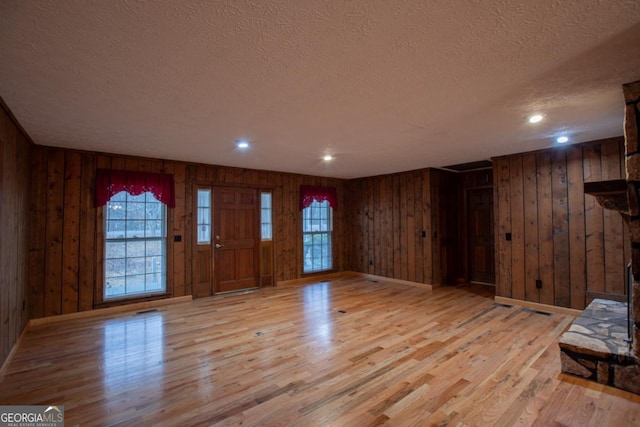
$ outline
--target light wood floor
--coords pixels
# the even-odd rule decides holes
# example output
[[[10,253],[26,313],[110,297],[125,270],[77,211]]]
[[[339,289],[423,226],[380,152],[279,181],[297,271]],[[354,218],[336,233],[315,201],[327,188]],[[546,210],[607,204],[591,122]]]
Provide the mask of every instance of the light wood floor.
[[[507,426],[520,425],[559,426],[640,426],[640,396],[560,375],[558,337],[573,318],[563,315],[541,315],[517,307],[507,308],[493,304],[489,288],[479,285],[428,289],[355,278],[310,285],[265,289],[251,293],[219,296],[163,307],[154,312],[72,320],[33,327],[28,331],[0,383],[0,404],[64,405],[66,425],[156,425],[177,426],[228,425],[364,426],[371,425]]]

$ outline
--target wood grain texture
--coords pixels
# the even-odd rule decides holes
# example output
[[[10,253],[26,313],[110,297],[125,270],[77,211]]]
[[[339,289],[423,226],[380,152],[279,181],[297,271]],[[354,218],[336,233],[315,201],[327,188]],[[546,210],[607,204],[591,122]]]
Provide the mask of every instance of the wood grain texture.
[[[446,256],[441,257],[441,241],[450,233],[439,227],[455,227],[455,214],[449,214],[451,221],[443,222],[438,216],[447,214],[439,211],[445,206],[440,203],[440,193],[451,188],[438,188],[433,185],[451,185],[439,179],[442,172],[430,169],[419,170],[395,174],[350,180],[345,182],[345,189],[347,209],[347,241],[344,246],[347,261],[346,269],[379,276],[430,284],[443,282],[442,271],[448,271],[441,264],[441,258],[446,263]]]
[[[570,216],[569,225],[569,250],[570,277],[571,283],[570,290],[571,308],[578,309],[583,309],[586,305],[586,249],[585,202],[582,154],[582,148],[578,146],[568,148],[567,161],[568,189],[568,200]]]
[[[551,177],[552,193],[552,232],[553,240],[552,244],[553,256],[553,275],[554,305],[569,307],[571,306],[571,287],[566,285],[570,280],[569,235],[568,179],[567,174],[567,155],[565,150],[557,150],[551,153],[551,163],[552,173]]]
[[[422,244],[423,256],[422,260],[423,268],[423,283],[434,284],[434,271],[433,267],[435,247],[433,235],[434,235],[436,224],[434,221],[435,215],[432,215],[434,207],[431,190],[433,181],[432,176],[429,170],[422,171],[422,210],[421,214],[423,223],[423,228],[425,237],[422,240]]]
[[[46,223],[46,203],[42,203],[46,198],[46,186],[47,182],[46,165],[46,150],[33,150],[31,157],[31,179],[32,189],[30,200],[30,232],[29,255],[29,298],[30,316],[35,317],[40,317],[44,316],[44,287],[45,267],[44,263],[45,255],[45,244],[46,240],[41,237],[45,235]]]
[[[586,250],[587,248],[586,259],[587,291],[598,292],[605,292],[604,247],[604,237],[603,210],[595,198],[590,196],[585,198]],[[602,180],[602,173],[601,158],[602,146],[592,144],[583,147],[584,182],[597,182]]]
[[[512,257],[510,261],[511,267],[512,298],[526,300],[525,259],[525,204],[523,190],[523,156],[514,156],[509,158],[510,166],[510,175],[509,182],[511,194],[510,196],[511,206],[511,220],[509,226],[511,230],[512,239],[511,252]],[[500,262],[510,263],[506,259]]]
[[[441,287],[433,290],[353,277],[306,285],[264,289],[248,294],[217,296],[157,308],[154,312],[113,314],[33,326],[25,335],[0,383],[0,400],[5,404],[64,404],[66,425],[302,425],[306,426],[345,425],[417,425],[504,426],[523,425],[604,426],[637,425],[640,421],[640,396],[561,376],[557,339],[573,318],[559,314],[544,316],[516,307],[508,308],[493,304],[491,288],[479,286]]]
[[[538,277],[542,283],[542,287],[539,291],[539,302],[545,304],[553,305],[555,301],[554,294],[553,221],[552,175],[551,164],[551,152],[541,152],[536,155],[536,161],[538,173],[537,183],[538,237],[538,262],[539,266]]]
[[[523,189],[524,211],[524,218],[525,274],[525,299],[529,301],[540,302],[540,291],[536,287],[536,280],[540,279],[539,238],[540,231],[538,220],[538,210],[537,208],[539,203],[537,191],[538,185],[538,173],[535,153],[522,156],[524,185]]]
[[[624,269],[617,268],[621,259],[624,263],[623,250],[624,239],[619,238],[623,235],[624,226],[622,217],[619,213],[608,209],[603,209],[604,264],[605,272],[604,288],[605,293],[617,295],[626,295],[625,282],[625,273]],[[626,173],[623,168],[621,171],[620,148],[614,144],[603,144],[601,161],[602,165],[602,177],[603,181],[623,178]]]
[[[510,179],[510,161],[506,158],[498,158],[494,160],[495,185],[494,200],[495,217],[496,225],[495,229],[497,254],[496,255],[496,294],[502,296],[510,298],[512,294],[511,264],[512,254],[512,240],[506,237],[512,233],[511,228],[511,202]]]
[[[79,295],[78,288],[79,278],[80,248],[80,200],[82,192],[80,191],[81,181],[81,154],[77,152],[71,152],[65,156],[63,206],[63,234],[62,238],[65,243],[63,247],[62,257],[64,261],[64,266],[62,274],[62,313],[72,313],[78,311]]]
[[[94,192],[81,192],[80,203],[80,247],[78,281],[78,294],[79,304],[78,311],[84,311],[91,310],[93,306],[95,287],[95,274],[96,264],[95,260],[96,230],[96,221],[97,217],[96,213]],[[82,153],[82,162],[81,188],[90,188],[94,186],[95,180],[96,160],[95,156],[86,153]]]
[[[38,295],[30,302],[29,295],[34,282],[30,280],[29,273],[32,267],[36,277],[44,271],[37,265],[32,263],[29,255],[31,236],[29,224],[33,206],[30,201],[31,153],[31,143],[4,108],[4,102],[0,100],[0,164],[0,341],[0,367],[4,363],[21,334],[30,316],[31,302],[43,306],[42,296]],[[38,189],[38,194],[42,195],[46,189]],[[40,209],[44,199],[40,199]],[[35,250],[44,250],[40,247]]]
[[[623,144],[622,138],[613,138],[568,147],[502,157],[494,159],[494,171],[496,175],[497,211],[496,228],[501,236],[498,242],[498,296],[579,309],[583,309],[588,301],[587,294],[610,295],[613,299],[624,295],[624,273],[629,254],[625,244],[629,236],[618,213],[608,214],[592,196],[584,196],[584,183],[610,179],[620,179],[622,172],[620,155]],[[512,235],[512,242],[502,240],[509,231]],[[537,289],[534,282],[538,279],[542,281],[542,289]]]
[[[63,208],[65,152],[58,150],[50,150],[47,156],[47,183],[46,206],[45,257],[44,261],[45,267],[44,316],[50,316],[62,314],[62,297],[63,245]]]
[[[436,169],[423,169],[408,172],[350,180],[345,183],[346,202],[348,210],[346,223],[348,227],[346,250],[347,269],[392,278],[430,284],[453,283],[463,280],[468,276],[466,246],[464,205],[465,189],[492,187],[492,170],[478,171],[458,174]]]

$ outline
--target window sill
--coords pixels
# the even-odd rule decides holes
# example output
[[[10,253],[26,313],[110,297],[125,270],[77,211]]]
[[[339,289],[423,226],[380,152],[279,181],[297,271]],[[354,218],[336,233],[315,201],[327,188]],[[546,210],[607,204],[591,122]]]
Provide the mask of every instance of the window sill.
[[[94,304],[94,308],[103,308],[119,306],[142,302],[152,301],[170,298],[172,297],[172,293],[164,292],[163,293],[159,293],[143,295],[139,295],[110,299],[97,302]]]
[[[327,269],[329,270],[324,270],[311,272],[305,273],[303,272],[301,276],[303,278],[309,277],[318,276],[335,273],[339,270],[331,269]]]

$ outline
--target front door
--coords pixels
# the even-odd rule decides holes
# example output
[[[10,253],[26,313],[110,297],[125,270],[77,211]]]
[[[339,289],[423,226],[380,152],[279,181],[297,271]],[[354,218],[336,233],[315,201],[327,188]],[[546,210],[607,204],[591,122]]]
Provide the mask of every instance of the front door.
[[[493,188],[479,188],[467,190],[467,204],[468,208],[467,215],[469,231],[468,242],[469,276],[469,281],[474,281],[493,284],[495,283],[495,249],[493,215]]]
[[[259,207],[257,190],[248,188],[216,187],[214,191],[214,250],[214,286],[215,292],[224,292],[259,287]]]

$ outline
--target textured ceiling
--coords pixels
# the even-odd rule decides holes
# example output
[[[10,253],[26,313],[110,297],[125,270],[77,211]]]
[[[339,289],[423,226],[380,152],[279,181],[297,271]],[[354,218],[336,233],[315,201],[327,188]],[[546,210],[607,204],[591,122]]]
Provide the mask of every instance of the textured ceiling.
[[[347,178],[463,163],[553,146],[553,137],[564,131],[573,143],[622,135],[623,115],[622,84],[640,79],[640,1],[550,0],[526,1],[401,0],[254,0],[240,1],[76,0],[0,0],[0,95],[37,144],[205,163]],[[523,120],[532,112],[545,112],[546,119],[534,127]],[[251,150],[240,153],[233,144],[240,137],[253,142]],[[320,160],[326,152],[336,156],[330,163]]]

